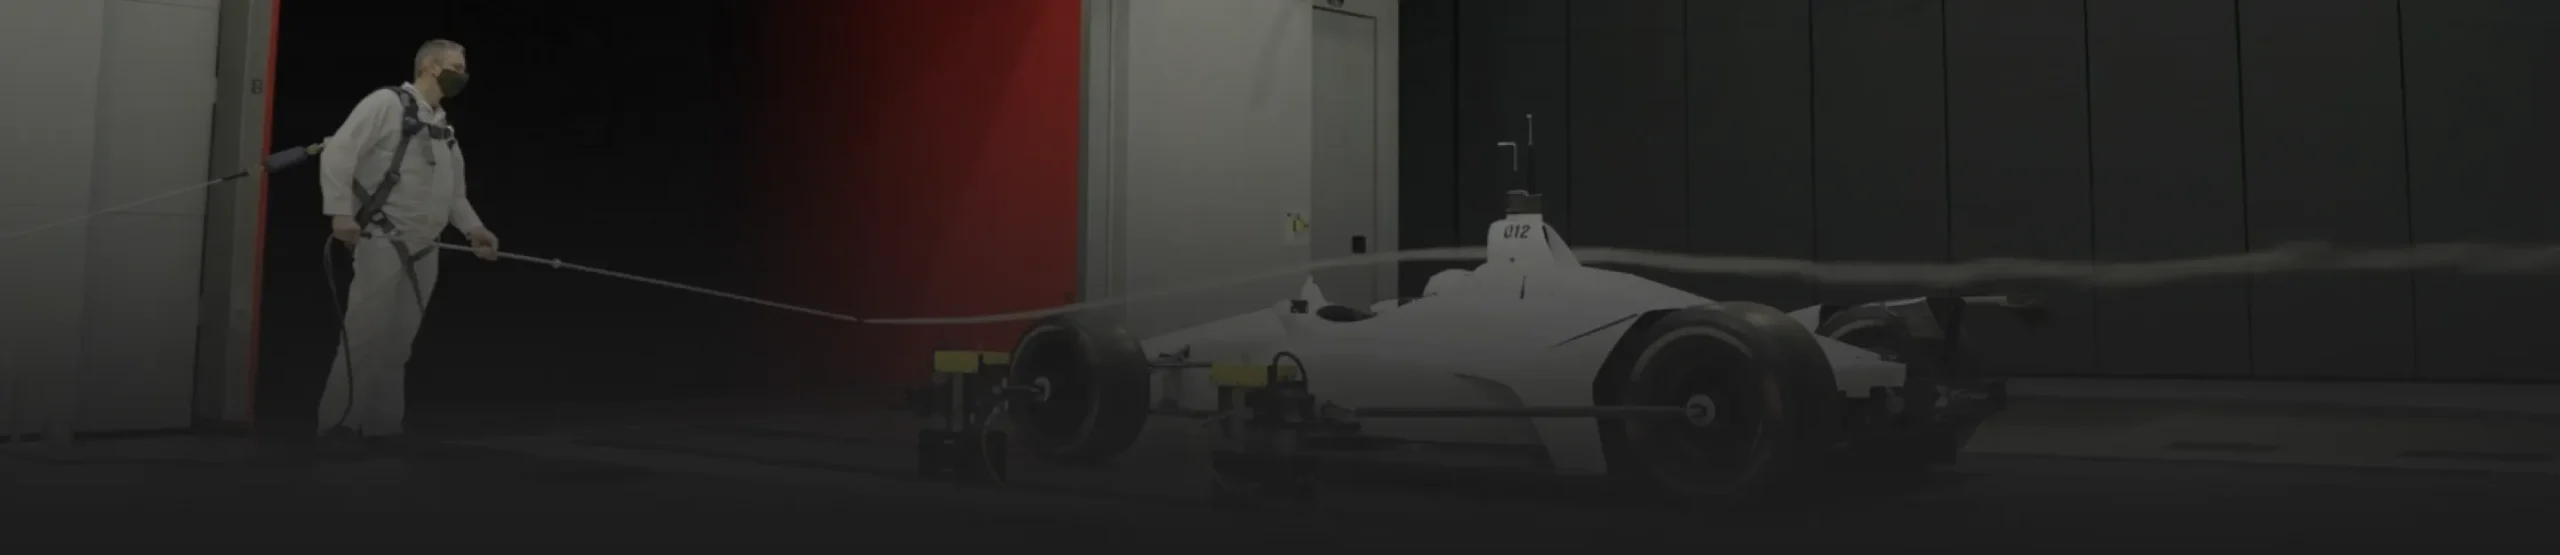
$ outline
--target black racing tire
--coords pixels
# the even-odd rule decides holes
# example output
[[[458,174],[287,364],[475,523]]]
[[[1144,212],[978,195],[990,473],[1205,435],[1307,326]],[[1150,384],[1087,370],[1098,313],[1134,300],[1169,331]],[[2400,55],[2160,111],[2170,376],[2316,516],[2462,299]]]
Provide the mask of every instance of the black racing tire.
[[[1134,337],[1121,326],[1093,316],[1055,316],[1037,321],[1027,329],[1012,354],[1010,373],[1013,384],[1041,387],[1043,392],[1011,405],[1013,427],[1034,456],[1054,464],[1103,464],[1129,448],[1139,438],[1149,420],[1152,370]]]
[[[1982,422],[1978,419],[1961,419],[1907,432],[1846,454],[1851,460],[1843,461],[1848,467],[1866,470],[1894,472],[1916,472],[1951,463],[1969,442]],[[1903,344],[1906,340],[1899,331],[1903,316],[1892,307],[1880,305],[1863,305],[1838,312],[1818,325],[1814,333],[1892,358],[1903,356]],[[1913,372],[1938,372],[1942,364],[1907,364],[1906,368]],[[1931,380],[1952,377],[1937,375],[1912,375],[1908,378]]]
[[[1705,508],[1734,508],[1776,500],[1795,489],[1829,446],[1836,430],[1837,394],[1827,358],[1809,331],[1781,311],[1757,303],[1733,302],[1676,311],[1661,316],[1621,345],[1629,352],[1623,379],[1616,381],[1615,403],[1634,406],[1687,406],[1715,416],[1704,426],[1693,419],[1631,419],[1604,424],[1614,470],[1649,493]]]

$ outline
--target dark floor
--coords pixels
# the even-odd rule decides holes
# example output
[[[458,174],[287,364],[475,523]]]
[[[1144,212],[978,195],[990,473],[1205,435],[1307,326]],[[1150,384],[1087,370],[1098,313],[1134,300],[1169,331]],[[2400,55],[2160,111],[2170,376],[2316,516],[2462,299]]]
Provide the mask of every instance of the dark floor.
[[[788,434],[778,420],[823,428],[834,425],[803,413],[704,425],[702,413],[579,411],[583,419],[553,418],[537,433],[499,434],[502,422],[536,417],[479,409],[446,411],[448,427],[398,457],[326,464],[300,456],[291,444],[189,438],[85,441],[86,451],[44,451],[10,445],[0,457],[0,526],[16,544],[307,543],[656,544],[821,543],[858,546],[929,544],[1170,545],[1385,547],[1483,546],[1565,551],[1608,545],[1861,544],[1905,546],[2514,545],[2560,544],[2540,534],[2550,501],[2560,500],[2560,475],[2363,470],[2297,466],[2098,461],[2052,457],[1977,455],[1919,482],[1856,480],[1825,486],[1796,507],[1746,517],[1706,515],[1610,502],[1561,486],[1495,479],[1384,485],[1355,476],[1327,490],[1320,514],[1298,517],[1245,517],[1207,511],[1175,438],[1143,446],[1121,469],[1094,474],[1024,467],[1011,485],[964,488],[909,480],[896,433]],[[192,458],[104,455],[116,441],[196,453]]]

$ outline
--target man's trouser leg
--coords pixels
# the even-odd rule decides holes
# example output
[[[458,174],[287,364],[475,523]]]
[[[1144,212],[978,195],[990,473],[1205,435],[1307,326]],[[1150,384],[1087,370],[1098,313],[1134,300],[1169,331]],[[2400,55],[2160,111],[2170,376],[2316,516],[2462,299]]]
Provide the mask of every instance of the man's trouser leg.
[[[345,414],[345,425],[369,437],[402,434],[405,411],[405,366],[410,356],[412,342],[422,322],[426,301],[431,298],[437,271],[434,247],[403,249],[389,239],[368,238],[355,248],[344,324],[346,335],[322,393],[319,409],[319,429],[325,433]],[[347,410],[350,376],[354,381],[354,407]],[[403,250],[413,259],[403,268]],[[352,374],[346,366],[351,354],[354,365]]]

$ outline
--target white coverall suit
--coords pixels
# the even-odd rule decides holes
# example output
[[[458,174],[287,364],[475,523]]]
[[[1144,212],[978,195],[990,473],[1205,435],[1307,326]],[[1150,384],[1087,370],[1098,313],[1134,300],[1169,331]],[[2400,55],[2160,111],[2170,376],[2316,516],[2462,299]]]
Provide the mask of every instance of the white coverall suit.
[[[369,236],[353,248],[352,272],[343,324],[346,335],[336,354],[318,407],[320,432],[326,433],[344,417],[344,425],[368,437],[402,434],[405,405],[405,367],[426,306],[436,283],[438,250],[431,244],[449,224],[470,234],[484,226],[465,195],[464,159],[456,141],[423,130],[410,140],[399,180],[380,208],[389,226],[360,221]],[[350,183],[360,184],[367,194],[379,186],[390,167],[403,130],[403,102],[390,90],[377,90],[362,100],[334,135],[325,140],[320,162],[322,205],[327,216],[355,216],[366,199]],[[444,110],[423,101],[413,83],[401,85],[416,100],[417,118],[432,128],[446,126]],[[400,246],[414,258],[404,270]],[[346,410],[351,388],[355,399],[353,410]]]

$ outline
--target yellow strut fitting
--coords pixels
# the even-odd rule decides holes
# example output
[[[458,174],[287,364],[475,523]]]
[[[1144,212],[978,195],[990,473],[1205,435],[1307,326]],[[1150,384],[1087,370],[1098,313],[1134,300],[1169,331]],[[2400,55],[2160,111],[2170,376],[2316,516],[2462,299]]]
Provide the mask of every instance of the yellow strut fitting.
[[[933,371],[937,373],[954,374],[974,374],[988,367],[1004,366],[1009,364],[1010,354],[1003,352],[965,350],[938,350],[933,352]]]
[[[1255,388],[1268,387],[1273,366],[1259,364],[1237,363],[1212,363],[1209,370],[1213,384],[1222,387]],[[1276,367],[1281,380],[1292,381],[1299,379],[1300,374],[1296,365],[1280,365]]]

